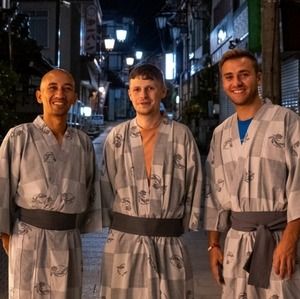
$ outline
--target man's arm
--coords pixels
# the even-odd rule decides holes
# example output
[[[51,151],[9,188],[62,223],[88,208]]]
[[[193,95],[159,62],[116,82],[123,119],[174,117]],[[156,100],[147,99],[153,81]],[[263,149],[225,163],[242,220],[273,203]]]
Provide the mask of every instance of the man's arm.
[[[103,151],[100,175],[100,185],[101,201],[102,215],[103,227],[109,227],[111,224],[112,217],[111,213],[114,200],[115,196],[115,180],[117,169],[115,164],[116,158],[115,159],[114,137],[114,129],[108,135],[106,139],[103,147]]]
[[[1,233],[0,237],[2,241],[2,245],[7,255],[8,255],[9,247],[9,235],[5,234],[6,233]]]
[[[220,233],[217,231],[209,231],[208,234],[208,247],[210,266],[213,277],[219,285],[220,285],[224,284],[224,280],[222,272],[223,257],[223,253],[221,249],[220,242]]]
[[[282,237],[275,250],[273,256],[273,266],[275,273],[283,279],[286,277],[291,278],[293,273],[295,269],[295,264],[297,249],[297,244],[299,239],[300,233],[300,218],[289,222],[286,227],[283,233]]]

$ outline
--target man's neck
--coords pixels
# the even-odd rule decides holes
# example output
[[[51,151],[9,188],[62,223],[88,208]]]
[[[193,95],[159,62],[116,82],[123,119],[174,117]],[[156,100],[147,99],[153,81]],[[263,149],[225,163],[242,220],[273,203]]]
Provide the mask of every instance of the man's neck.
[[[259,98],[258,98],[250,105],[236,105],[236,109],[237,115],[239,120],[246,120],[252,118],[253,118],[256,113],[261,107],[263,104],[262,100]]]
[[[61,142],[67,127],[66,121],[66,117],[51,117],[43,116],[43,119],[46,124],[52,132],[58,141],[60,144]]]
[[[155,128],[159,126],[162,120],[162,116],[159,114],[154,116],[153,115],[149,116],[141,115],[137,115],[136,117],[137,125],[142,129],[151,129]]]

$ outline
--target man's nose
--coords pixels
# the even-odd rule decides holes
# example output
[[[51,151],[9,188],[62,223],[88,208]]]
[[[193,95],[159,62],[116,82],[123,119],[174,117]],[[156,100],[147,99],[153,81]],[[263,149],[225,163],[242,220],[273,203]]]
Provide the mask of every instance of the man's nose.
[[[58,89],[57,87],[56,94],[59,98],[60,97],[65,97],[65,92],[64,88],[59,87]]]
[[[144,88],[143,90],[142,88],[142,93],[144,97],[147,97],[149,93],[149,92],[148,88]]]
[[[148,93],[147,89],[141,89],[141,97],[147,97]]]
[[[233,81],[235,85],[241,85],[242,84],[242,80],[241,80],[240,76],[235,76]]]

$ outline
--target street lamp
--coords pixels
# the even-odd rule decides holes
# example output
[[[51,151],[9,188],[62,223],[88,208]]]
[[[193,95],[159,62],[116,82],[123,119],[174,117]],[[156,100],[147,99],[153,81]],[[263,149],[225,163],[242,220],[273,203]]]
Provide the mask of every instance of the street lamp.
[[[142,59],[143,55],[143,52],[141,51],[136,51],[135,54],[135,58],[138,60]]]
[[[155,18],[156,23],[158,28],[161,29],[162,29],[166,28],[167,24],[167,14],[159,14],[161,15],[157,15]]]
[[[104,41],[105,49],[108,51],[112,51],[114,48],[115,43],[115,39],[113,38],[105,38]]]
[[[123,29],[117,29],[116,32],[116,36],[118,41],[120,42],[124,42],[126,40],[127,34],[127,30]]]
[[[176,26],[172,26],[170,29],[170,32],[173,40],[176,41],[179,39],[181,32],[181,28]]]
[[[128,66],[132,66],[134,63],[134,58],[132,57],[126,57],[126,63]]]

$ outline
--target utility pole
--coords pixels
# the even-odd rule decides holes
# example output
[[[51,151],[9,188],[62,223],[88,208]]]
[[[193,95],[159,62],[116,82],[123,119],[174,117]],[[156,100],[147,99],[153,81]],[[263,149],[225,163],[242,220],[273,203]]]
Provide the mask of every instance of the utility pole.
[[[59,67],[60,65],[60,24],[61,10],[60,5],[61,1],[60,0],[56,0],[56,10],[55,31],[56,31],[55,36],[55,56],[54,61],[55,59],[55,65]]]
[[[279,21],[280,13],[279,8],[280,0],[262,0],[262,13],[261,17],[262,29],[262,86],[263,98],[267,97],[275,104],[281,104],[281,74],[280,51],[280,36]]]

